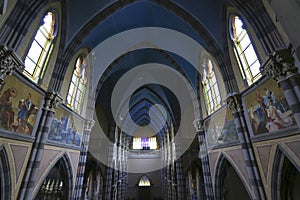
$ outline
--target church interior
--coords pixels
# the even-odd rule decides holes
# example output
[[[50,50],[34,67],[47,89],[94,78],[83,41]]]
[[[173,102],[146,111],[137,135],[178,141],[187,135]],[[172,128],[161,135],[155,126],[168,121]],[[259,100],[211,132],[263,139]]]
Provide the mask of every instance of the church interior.
[[[299,199],[300,193],[300,34],[300,0],[85,0],[0,0],[0,200],[177,200],[286,200]]]

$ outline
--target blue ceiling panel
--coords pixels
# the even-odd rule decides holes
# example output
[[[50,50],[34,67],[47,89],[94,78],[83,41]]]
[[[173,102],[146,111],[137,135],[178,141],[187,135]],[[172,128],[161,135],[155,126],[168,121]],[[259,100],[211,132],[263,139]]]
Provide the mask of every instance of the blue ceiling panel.
[[[81,44],[83,46],[87,46],[93,48],[99,44],[106,39],[114,35],[124,31],[136,28],[147,27],[161,27],[171,29],[180,32],[189,36],[198,42],[204,47],[206,47],[206,44],[200,36],[196,33],[194,29],[184,21],[172,12],[163,8],[155,3],[147,1],[138,1],[116,12],[101,23],[93,30],[90,33]]]

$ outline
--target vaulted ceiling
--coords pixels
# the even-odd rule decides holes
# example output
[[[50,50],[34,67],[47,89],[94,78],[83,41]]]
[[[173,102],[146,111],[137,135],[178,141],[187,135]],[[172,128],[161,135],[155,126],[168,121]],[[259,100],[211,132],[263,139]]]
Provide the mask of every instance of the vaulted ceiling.
[[[184,0],[163,1],[155,0],[125,0],[121,1],[103,0],[89,0],[85,1],[73,0],[67,2],[67,19],[66,48],[73,48],[77,50],[81,48],[87,48],[91,50],[92,60],[94,68],[95,84],[98,88],[99,93],[96,102],[97,109],[105,113],[106,121],[110,127],[114,115],[111,106],[113,91],[120,79],[134,68],[145,65],[149,68],[157,64],[169,67],[182,75],[187,80],[197,97],[197,83],[200,75],[195,68],[198,63],[199,49],[203,52],[221,51],[222,41],[222,33],[221,29],[223,9],[222,0]],[[176,128],[180,122],[181,109],[175,93],[168,88],[153,81],[153,84],[146,84],[136,88],[129,101],[129,114],[123,117],[133,120],[137,125],[144,126],[152,122],[152,128],[158,133],[164,130],[156,131],[167,121],[164,127],[170,126],[172,120]],[[153,118],[150,117],[149,111],[154,104],[162,105],[166,113],[162,113],[160,109],[153,109]],[[139,74],[138,79],[147,79],[151,74]],[[126,106],[120,98],[119,112]]]

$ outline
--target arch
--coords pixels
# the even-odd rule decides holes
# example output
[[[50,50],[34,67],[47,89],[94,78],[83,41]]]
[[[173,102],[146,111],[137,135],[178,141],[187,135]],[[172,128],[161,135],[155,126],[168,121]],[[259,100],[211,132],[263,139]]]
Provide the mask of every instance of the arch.
[[[272,171],[271,186],[271,198],[275,200],[286,199],[298,199],[296,198],[296,194],[298,198],[300,194],[299,188],[300,184],[300,166],[296,165],[294,161],[289,157],[287,153],[285,153],[283,149],[279,147],[277,147],[275,155],[274,160]]]
[[[232,191],[235,192],[235,193],[239,191],[241,192],[240,195],[235,195],[238,199],[251,199],[251,194],[245,182],[241,177],[240,173],[238,171],[228,158],[222,153],[219,157],[216,167],[215,178],[215,195],[216,199],[224,200],[231,199],[229,200],[234,200],[233,196],[229,196],[231,195],[230,191],[226,190],[224,190],[224,186],[232,185],[236,186],[236,190]],[[236,182],[239,184],[226,184],[226,182]],[[231,180],[228,180],[228,178],[231,174]],[[243,195],[243,198],[242,197],[241,195]]]
[[[152,185],[150,180],[148,176],[145,174],[143,175],[142,175],[138,182],[138,186],[141,187],[150,187]]]
[[[161,6],[169,10],[179,17],[188,24],[192,26],[199,35],[208,45],[208,50],[211,54],[215,56],[217,62],[222,72],[225,84],[228,80],[227,76],[227,70],[225,69],[224,60],[222,52],[217,43],[202,24],[185,10],[171,1],[163,2],[165,1],[151,0]],[[63,80],[66,69],[68,65],[69,59],[71,59],[73,53],[79,46],[81,42],[87,36],[89,32],[115,12],[137,1],[135,0],[126,1],[118,2],[112,4],[98,14],[86,24],[70,42],[66,49],[66,53],[63,59],[63,63],[59,63],[63,66],[56,66],[57,72],[56,72],[59,80]],[[62,83],[59,83],[59,85],[56,85],[54,89],[59,90]]]
[[[244,16],[252,27],[257,37],[261,44],[265,54],[268,55],[274,51],[279,48],[284,48],[285,46],[283,38],[279,33],[267,12],[262,2],[263,1],[258,1],[252,2],[245,0],[240,1],[234,0],[227,0],[227,5],[233,6],[236,9]]]
[[[62,155],[48,172],[43,181],[40,181],[37,187],[38,189],[35,195],[35,199],[39,199],[40,197],[44,197],[44,196],[47,191],[47,190],[51,190],[52,193],[50,195],[61,195],[60,197],[64,199],[69,199],[72,197],[73,183],[73,175],[71,162],[68,157],[67,154],[63,154],[65,155]],[[53,193],[53,189],[55,189],[57,193]],[[60,194],[58,193],[61,192]]]
[[[77,57],[73,72],[71,80],[69,84],[68,95],[67,93],[66,102],[67,106],[72,109],[76,112],[80,114],[82,110],[84,101],[84,97],[87,83],[87,74],[88,62],[87,58],[85,54],[81,54]]]
[[[3,145],[1,146],[0,147],[0,200],[7,200],[11,199],[12,195],[12,188],[11,183],[12,185],[10,169],[9,164],[8,157],[5,149]]]
[[[52,10],[47,10],[44,14],[39,23],[34,36],[29,46],[24,62],[23,74],[24,74],[30,79],[37,84],[41,84],[46,71],[47,65],[49,64],[49,60],[52,54],[53,50],[54,43],[55,37],[57,33],[57,12]]]

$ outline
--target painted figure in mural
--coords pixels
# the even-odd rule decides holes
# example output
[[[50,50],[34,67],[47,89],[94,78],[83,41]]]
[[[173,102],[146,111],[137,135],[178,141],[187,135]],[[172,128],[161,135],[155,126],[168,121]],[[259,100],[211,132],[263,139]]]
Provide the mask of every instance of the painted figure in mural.
[[[16,95],[16,90],[13,88],[9,88],[11,89],[8,89],[1,95],[0,100],[0,112],[1,124],[4,129],[11,130],[11,125],[13,124],[14,120],[14,113],[12,109],[12,97],[13,99]]]
[[[264,88],[264,94],[260,96],[260,92],[258,89],[255,94],[258,105],[252,105],[251,103],[249,109],[248,107],[248,112],[250,120],[254,133],[257,134],[276,131],[290,126],[294,125],[295,123],[292,113],[287,103],[285,98],[282,96],[276,96],[274,92],[268,88]]]
[[[294,122],[290,116],[283,113],[273,105],[271,101],[269,101],[269,105],[267,109],[266,109],[268,117],[273,120],[274,124],[275,124],[278,126],[278,130],[279,129],[287,127],[292,126]]]
[[[32,105],[31,98],[31,93],[28,93],[27,98],[27,99],[20,100],[19,105],[20,111],[18,113],[18,129],[19,131],[23,131],[25,130],[26,122],[28,114],[28,112],[30,109]]]

